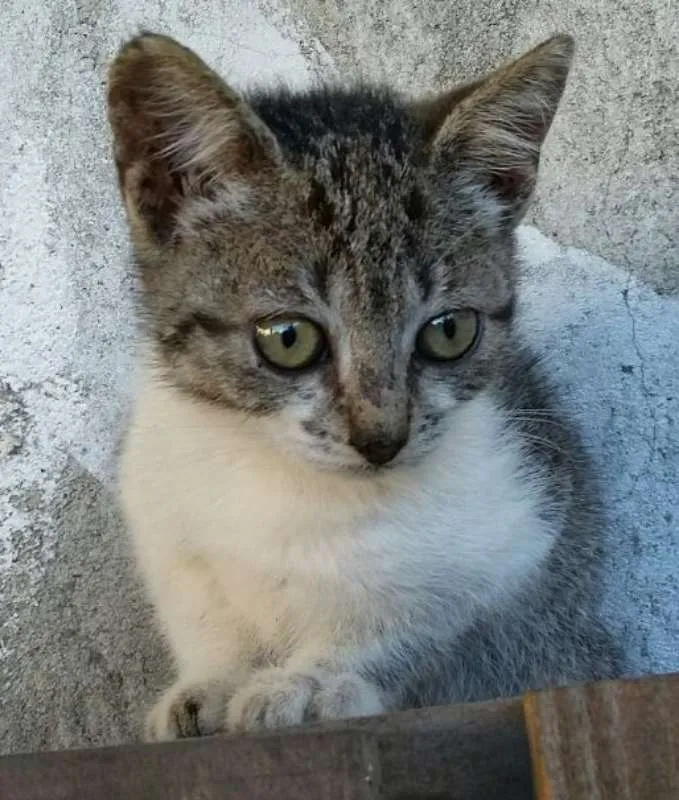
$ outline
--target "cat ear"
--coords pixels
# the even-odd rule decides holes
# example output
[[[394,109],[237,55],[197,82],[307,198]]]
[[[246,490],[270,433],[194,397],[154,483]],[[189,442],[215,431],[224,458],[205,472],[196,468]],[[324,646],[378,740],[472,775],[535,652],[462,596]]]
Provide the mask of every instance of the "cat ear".
[[[194,54],[170,38],[146,33],[126,44],[110,67],[108,94],[109,119],[114,137],[114,153],[121,187],[133,233],[159,245],[180,237],[193,218],[239,211],[247,200],[247,189],[254,176],[275,170],[280,158],[277,145],[272,134],[242,99]]]
[[[569,36],[559,34],[482,80],[456,89],[416,108],[423,123],[430,157],[438,173],[447,176],[452,183],[451,190],[464,193],[466,198],[477,205],[487,223],[516,225],[523,214],[535,186],[541,146],[551,125],[564,88],[572,59],[574,44]]]

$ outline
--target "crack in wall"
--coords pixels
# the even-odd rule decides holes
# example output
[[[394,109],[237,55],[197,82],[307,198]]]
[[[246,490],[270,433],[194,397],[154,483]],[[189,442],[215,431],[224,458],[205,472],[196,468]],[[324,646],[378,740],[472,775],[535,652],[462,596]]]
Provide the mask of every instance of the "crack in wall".
[[[623,300],[627,314],[630,320],[631,328],[632,344],[638,360],[640,381],[640,385],[645,406],[651,421],[649,437],[643,429],[638,432],[648,446],[648,454],[645,462],[638,474],[633,477],[633,491],[635,490],[640,479],[650,473],[657,447],[658,431],[658,420],[655,400],[657,396],[649,386],[646,369],[646,358],[639,342],[636,318],[630,300],[629,294],[633,279],[632,275],[628,274],[625,288],[622,291]]]

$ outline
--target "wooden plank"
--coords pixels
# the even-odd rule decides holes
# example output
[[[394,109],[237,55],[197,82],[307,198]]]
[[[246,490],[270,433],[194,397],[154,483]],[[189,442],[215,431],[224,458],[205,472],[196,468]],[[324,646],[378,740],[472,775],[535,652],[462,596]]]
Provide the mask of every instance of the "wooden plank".
[[[611,681],[571,688],[549,690],[527,695],[524,701],[525,716],[532,756],[537,798],[541,800],[677,800],[679,796],[679,674],[618,682]]]
[[[397,714],[311,726],[275,735],[229,736],[156,745],[41,754],[0,758],[0,799],[5,800],[114,800],[195,800],[267,798],[305,800],[363,800],[379,796],[383,800],[491,800],[495,797],[528,800],[533,796],[528,745],[520,700],[414,710]]]
[[[534,780],[538,800],[667,800],[679,798],[679,686],[679,675],[550,690],[515,700],[415,710],[392,715],[313,726],[277,734],[218,737],[165,744],[16,756],[0,758],[0,798],[4,800],[198,800],[275,798],[279,800],[463,800],[531,800]]]
[[[352,728],[373,734],[378,741],[381,769],[381,797],[385,800],[507,800],[532,800],[533,790],[529,747],[524,724],[521,699],[430,708],[349,722]]]
[[[379,796],[379,762],[375,739],[368,734],[348,731],[331,733],[290,733],[285,735],[200,739],[156,745],[134,746],[13,756],[0,759],[0,799],[8,800],[273,800],[375,800]]]

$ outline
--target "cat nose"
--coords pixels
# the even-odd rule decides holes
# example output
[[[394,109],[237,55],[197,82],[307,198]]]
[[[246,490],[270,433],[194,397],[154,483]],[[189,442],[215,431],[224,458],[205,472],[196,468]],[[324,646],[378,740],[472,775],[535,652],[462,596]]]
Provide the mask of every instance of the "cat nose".
[[[407,442],[407,436],[400,436],[396,437],[383,434],[382,435],[368,432],[357,431],[351,434],[349,441],[350,445],[356,450],[370,463],[377,466],[383,465],[392,460],[401,450]]]

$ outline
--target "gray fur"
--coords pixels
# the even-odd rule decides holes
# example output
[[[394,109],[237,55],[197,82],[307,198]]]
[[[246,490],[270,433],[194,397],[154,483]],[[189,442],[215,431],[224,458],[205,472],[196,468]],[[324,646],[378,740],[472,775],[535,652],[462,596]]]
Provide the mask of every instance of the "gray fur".
[[[547,465],[553,484],[553,492],[567,510],[560,535],[538,579],[516,595],[513,601],[494,613],[486,615],[449,647],[442,650],[435,642],[418,642],[418,649],[395,647],[388,670],[381,659],[368,674],[386,689],[395,693],[402,708],[507,697],[547,687],[623,676],[626,662],[621,646],[615,642],[598,617],[604,552],[600,536],[607,521],[600,504],[596,476],[573,423],[559,406],[554,391],[546,382],[537,359],[524,349],[498,375],[498,400],[512,411],[512,423],[525,438],[535,464]]]

